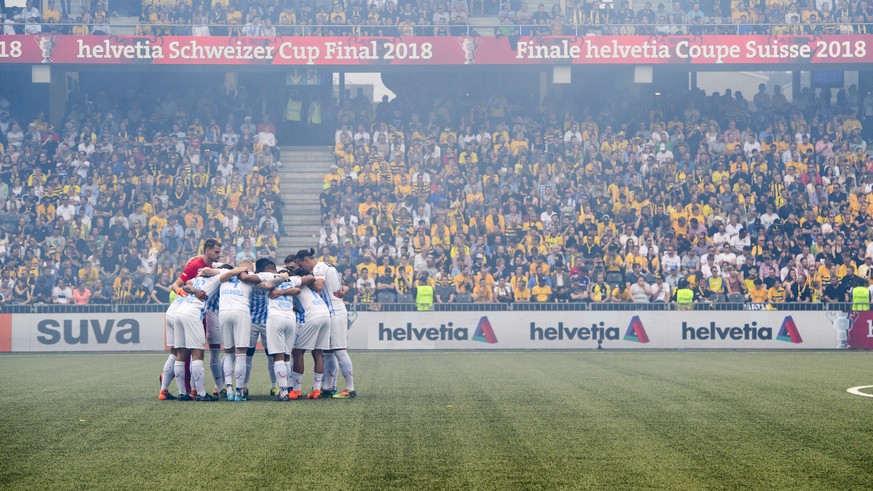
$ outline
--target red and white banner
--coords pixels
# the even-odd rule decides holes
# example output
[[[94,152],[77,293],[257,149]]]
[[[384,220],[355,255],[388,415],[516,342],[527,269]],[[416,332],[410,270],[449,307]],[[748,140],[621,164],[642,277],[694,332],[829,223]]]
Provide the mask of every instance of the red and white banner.
[[[772,65],[855,63],[873,63],[873,50],[867,48],[870,36],[861,35],[723,36],[597,36],[575,37],[416,37],[391,38],[381,37],[194,37],[81,36],[40,34],[32,35],[0,36],[0,63],[226,65],[320,65],[331,66],[354,65],[503,65],[534,64],[559,65],[714,64]]]
[[[847,340],[849,349],[866,350],[873,349],[873,311],[856,311],[848,313],[846,325],[848,332]]]

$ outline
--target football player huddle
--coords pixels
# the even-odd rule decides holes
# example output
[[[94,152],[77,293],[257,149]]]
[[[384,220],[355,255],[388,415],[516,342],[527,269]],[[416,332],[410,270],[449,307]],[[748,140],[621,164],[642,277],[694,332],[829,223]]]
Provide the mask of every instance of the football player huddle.
[[[249,380],[252,369],[252,361],[259,339],[266,349],[273,401],[333,398],[343,399],[356,397],[351,360],[347,352],[348,317],[343,298],[348,291],[335,267],[314,258],[314,249],[305,249],[288,256],[280,269],[271,259],[243,260],[235,266],[218,262],[222,246],[216,239],[205,241],[203,255],[190,259],[172,287],[175,296],[166,313],[166,339],[171,348],[160,378],[159,400],[234,401],[249,401]],[[302,390],[306,350],[313,356],[313,388],[307,394]],[[211,394],[206,389],[204,359],[207,349],[214,386]],[[345,383],[344,391],[336,392],[337,370],[342,373]],[[175,378],[179,396],[171,395],[169,388]]]

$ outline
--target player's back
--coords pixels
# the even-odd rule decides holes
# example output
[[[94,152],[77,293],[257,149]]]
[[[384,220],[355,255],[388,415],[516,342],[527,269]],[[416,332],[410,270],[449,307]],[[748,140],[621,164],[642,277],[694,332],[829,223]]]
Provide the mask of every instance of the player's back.
[[[313,269],[313,276],[324,279],[324,286],[321,292],[323,298],[332,311],[342,312],[346,310],[345,304],[342,299],[335,296],[334,292],[341,290],[343,286],[342,281],[338,272],[333,266],[324,262],[319,262]]]
[[[175,315],[179,308],[185,301],[186,297],[181,295],[177,295],[171,303],[167,310],[165,315],[168,317],[171,317]]]
[[[253,286],[241,280],[237,275],[220,284],[219,312],[234,311],[249,312],[251,304],[251,299]]]
[[[268,299],[268,316],[280,315],[287,317],[294,317],[294,312],[293,308],[294,306],[293,297],[288,295],[285,295]],[[274,288],[280,290],[298,287],[300,286],[300,276],[293,276]],[[270,281],[279,276],[279,274],[266,272],[258,274],[262,281]]]
[[[205,292],[208,298],[207,301],[217,293],[221,278],[217,275],[210,277],[205,277],[199,276],[193,279],[192,286],[195,290],[201,290]],[[195,294],[189,294],[185,299],[182,305],[178,308],[177,312],[181,314],[194,315],[199,315],[205,309],[206,302],[200,299]]]
[[[298,323],[302,324],[311,320],[326,317],[330,317],[330,311],[327,305],[321,295],[313,290],[308,286],[302,286],[300,294],[293,298],[297,309],[297,313]]]
[[[253,288],[250,297],[250,308],[251,322],[254,324],[266,324],[268,312],[268,293],[266,290],[258,288]]]

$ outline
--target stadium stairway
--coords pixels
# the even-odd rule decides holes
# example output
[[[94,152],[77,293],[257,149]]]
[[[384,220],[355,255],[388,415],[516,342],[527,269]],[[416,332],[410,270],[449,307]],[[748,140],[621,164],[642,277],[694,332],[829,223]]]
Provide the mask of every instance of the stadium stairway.
[[[328,146],[300,146],[290,147],[281,147],[280,161],[282,165],[278,172],[280,179],[281,197],[285,204],[283,209],[284,223],[286,235],[279,240],[279,255],[294,252],[302,248],[316,247],[321,226],[320,204],[319,199],[324,177],[335,162],[335,158]]]
[[[110,25],[112,30],[112,34],[121,36],[122,35],[132,36],[136,34],[136,26],[140,20],[136,17],[110,17]]]
[[[493,15],[485,16],[469,17],[468,23],[472,28],[473,33],[472,34],[482,36],[493,36],[495,33],[495,29],[500,25],[499,18]]]

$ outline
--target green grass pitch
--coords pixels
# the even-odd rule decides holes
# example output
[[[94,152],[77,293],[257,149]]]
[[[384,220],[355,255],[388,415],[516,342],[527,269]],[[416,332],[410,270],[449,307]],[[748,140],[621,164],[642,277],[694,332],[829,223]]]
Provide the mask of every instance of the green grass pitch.
[[[247,403],[157,402],[157,377],[164,354],[47,355],[0,356],[0,482],[4,489],[310,488],[315,489],[538,489],[547,488],[642,489],[870,489],[873,482],[873,399],[846,394],[848,387],[873,384],[873,358],[862,352],[471,352],[353,353],[359,399],[270,403],[264,356],[255,359],[254,400]]]

